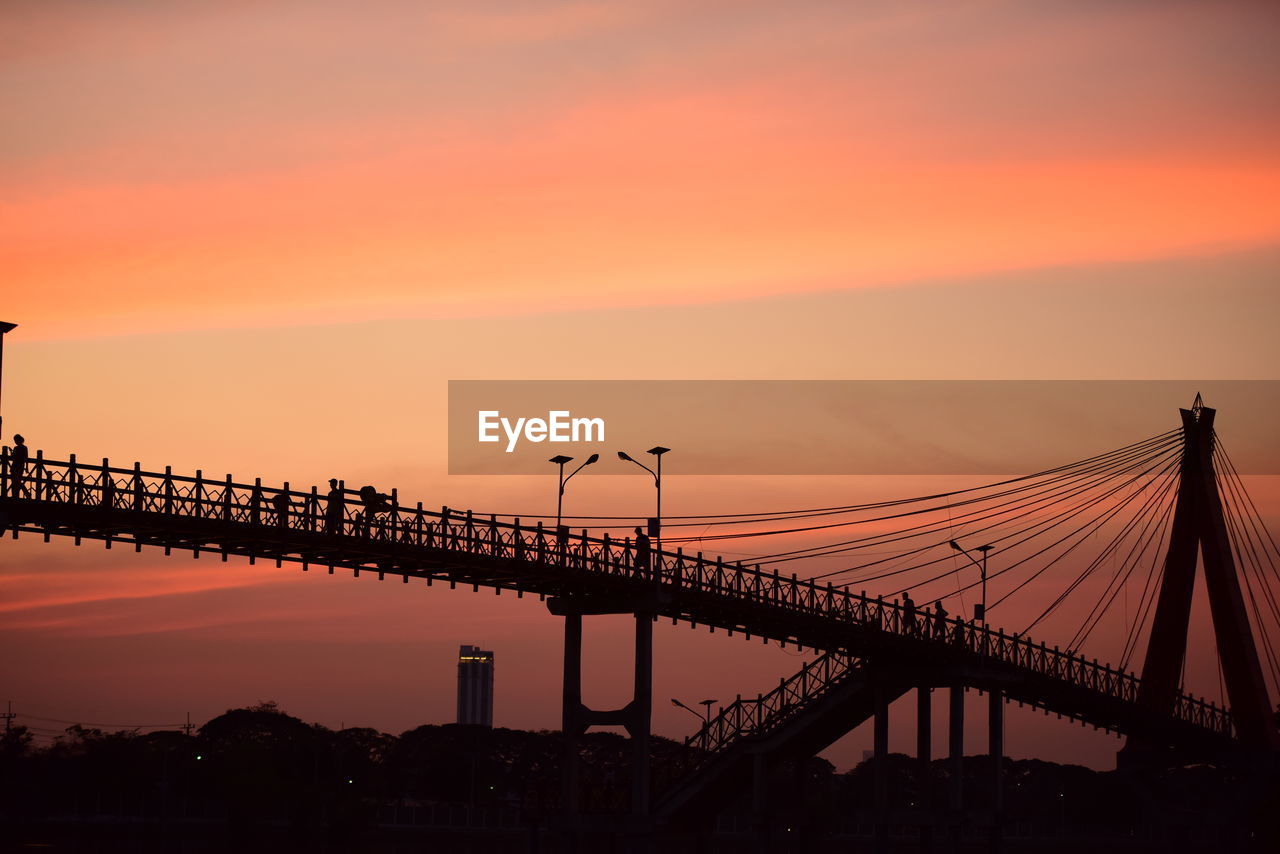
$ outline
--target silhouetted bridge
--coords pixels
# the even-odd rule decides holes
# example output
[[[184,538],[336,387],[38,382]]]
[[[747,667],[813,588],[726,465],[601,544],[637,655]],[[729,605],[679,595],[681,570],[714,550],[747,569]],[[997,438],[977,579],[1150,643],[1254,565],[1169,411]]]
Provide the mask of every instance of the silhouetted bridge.
[[[1152,700],[1138,675],[1035,640],[951,617],[944,618],[834,586],[676,550],[639,556],[632,541],[557,532],[457,511],[402,505],[394,494],[386,504],[370,508],[350,489],[329,494],[220,479],[161,472],[34,456],[19,477],[6,451],[0,467],[0,521],[13,532],[91,540],[192,552],[300,563],[304,570],[342,568],[379,577],[538,595],[566,621],[564,731],[574,737],[594,725],[623,724],[635,740],[637,757],[632,812],[677,824],[708,812],[753,779],[760,797],[768,769],[781,758],[813,755],[863,721],[875,717],[875,753],[887,754],[887,705],[913,688],[920,689],[918,733],[922,758],[928,760],[929,690],[950,686],[952,761],[963,756],[963,690],[970,686],[990,693],[990,752],[1002,756],[1002,704],[1010,700],[1139,740],[1150,750],[1176,749],[1180,755],[1213,755],[1260,743],[1255,733],[1242,734],[1228,709],[1180,691]],[[819,651],[824,654],[768,694],[730,702],[692,738],[688,776],[663,790],[651,806],[647,764],[652,696],[651,626],[659,617]],[[580,700],[581,617],[607,613],[636,615],[636,691],[634,701],[619,710],[591,711]],[[566,809],[577,808],[576,754],[566,758]],[[1195,487],[1184,458],[1183,488]],[[956,788],[950,805],[958,810],[961,796]]]

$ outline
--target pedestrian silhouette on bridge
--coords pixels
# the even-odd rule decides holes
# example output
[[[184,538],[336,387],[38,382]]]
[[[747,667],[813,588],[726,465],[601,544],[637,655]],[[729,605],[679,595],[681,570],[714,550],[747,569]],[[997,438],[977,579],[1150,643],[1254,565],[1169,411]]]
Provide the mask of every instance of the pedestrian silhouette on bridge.
[[[941,600],[937,600],[934,604],[933,623],[935,637],[940,639],[945,637],[947,612],[943,606]]]
[[[330,490],[327,495],[327,501],[325,515],[325,533],[338,534],[343,533],[343,526],[345,515],[345,496],[337,479],[329,479]]]
[[[911,598],[908,592],[904,592],[903,601],[903,605],[905,629],[907,633],[915,633],[917,613],[915,602]]]
[[[366,485],[359,490],[359,494],[367,514],[387,512],[391,509],[389,504],[390,496],[384,493],[380,493],[372,486]]]
[[[380,493],[370,484],[360,488],[359,493],[364,509],[363,517],[364,525],[364,534],[368,536],[377,518],[377,514],[389,512],[391,508],[389,495]]]
[[[282,528],[287,528],[291,505],[292,504],[288,493],[282,490],[276,493],[271,499],[273,508],[275,512],[277,525]]]
[[[14,434],[14,446],[10,452],[10,492],[16,498],[20,490],[23,495],[29,497],[30,493],[24,481],[29,457],[29,450],[22,435]]]
[[[650,571],[651,553],[650,539],[640,527],[636,527],[634,531],[635,535],[633,559],[633,567],[645,572]]]

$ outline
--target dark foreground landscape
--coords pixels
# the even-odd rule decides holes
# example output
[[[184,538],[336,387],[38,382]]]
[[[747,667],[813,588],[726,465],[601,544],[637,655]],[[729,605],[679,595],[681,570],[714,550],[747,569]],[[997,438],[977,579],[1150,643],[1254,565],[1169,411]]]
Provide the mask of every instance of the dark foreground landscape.
[[[560,814],[560,734],[454,725],[424,725],[395,737],[366,727],[335,730],[307,723],[267,703],[226,712],[193,732],[106,732],[74,726],[49,747],[39,748],[23,726],[5,732],[0,753],[0,843],[5,851],[175,851],[552,852],[566,849]],[[1272,772],[1196,765],[1165,771],[1101,771],[1034,760],[1005,760],[1004,851],[1280,851],[1280,785]],[[870,760],[843,774],[822,759],[775,770],[768,815],[750,809],[749,793],[702,828],[659,834],[655,851],[861,851],[877,847]],[[938,850],[989,850],[989,810],[975,781],[957,845],[945,811],[930,818],[919,805],[946,802],[946,763],[936,760],[923,775],[917,762],[903,755],[889,756],[889,822],[880,830],[890,851],[922,851],[931,835]],[[625,822],[629,776],[627,740],[609,732],[583,738],[583,851],[626,851],[632,835]],[[653,755],[655,787],[674,778],[686,757],[684,745],[655,737]],[[963,773],[976,781],[991,776],[988,756],[967,757]]]

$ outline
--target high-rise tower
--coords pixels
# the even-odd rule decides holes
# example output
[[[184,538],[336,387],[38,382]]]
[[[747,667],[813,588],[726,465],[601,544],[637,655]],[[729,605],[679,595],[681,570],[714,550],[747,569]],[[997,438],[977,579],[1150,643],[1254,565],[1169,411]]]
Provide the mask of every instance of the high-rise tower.
[[[461,645],[458,662],[457,723],[470,724],[492,727],[493,717],[494,653],[469,645]]]

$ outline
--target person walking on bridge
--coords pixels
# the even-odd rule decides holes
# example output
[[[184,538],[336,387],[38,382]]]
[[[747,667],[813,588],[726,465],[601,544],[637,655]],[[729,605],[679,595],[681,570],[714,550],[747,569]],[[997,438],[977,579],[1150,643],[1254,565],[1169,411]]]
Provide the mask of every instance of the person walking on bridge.
[[[382,532],[379,515],[389,512],[392,508],[390,502],[391,496],[377,491],[372,485],[366,485],[359,490],[360,499],[364,508],[363,517],[362,534],[367,537],[374,535],[375,527],[380,536]]]
[[[911,598],[909,592],[904,591],[903,598],[903,607],[904,629],[907,634],[915,634],[917,627],[917,611],[915,602]]]
[[[292,504],[288,491],[280,490],[271,499],[276,516],[276,522],[279,527],[283,528],[287,528],[290,511]]]
[[[635,536],[633,558],[633,567],[642,572],[646,573],[650,570],[651,555],[650,538],[638,525],[634,530]]]
[[[943,605],[941,598],[934,603],[934,611],[932,616],[933,624],[933,633],[936,638],[941,639],[945,639],[946,627],[946,621],[948,614]]]
[[[29,452],[22,435],[14,434],[14,446],[10,452],[9,459],[10,465],[9,469],[10,491],[13,496],[17,498],[20,489],[23,495],[29,497],[30,493],[24,481],[29,458]]]

